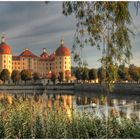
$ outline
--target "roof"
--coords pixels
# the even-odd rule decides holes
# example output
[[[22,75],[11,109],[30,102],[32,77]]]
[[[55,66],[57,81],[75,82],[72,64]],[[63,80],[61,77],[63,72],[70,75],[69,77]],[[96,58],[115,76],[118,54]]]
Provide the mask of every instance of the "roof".
[[[12,51],[10,46],[4,42],[3,41],[0,45],[0,54],[12,54]]]
[[[70,49],[65,46],[64,44],[64,40],[62,38],[61,41],[60,48],[59,46],[56,50],[56,56],[70,56]]]
[[[48,60],[50,61],[54,61],[55,59],[55,53],[53,53],[49,56]]]
[[[26,49],[18,56],[24,57],[28,57],[37,58],[37,56],[27,49]]]
[[[45,52],[44,52],[39,56],[43,59],[48,59],[49,55]]]
[[[18,56],[12,56],[12,60],[20,60],[20,57]]]

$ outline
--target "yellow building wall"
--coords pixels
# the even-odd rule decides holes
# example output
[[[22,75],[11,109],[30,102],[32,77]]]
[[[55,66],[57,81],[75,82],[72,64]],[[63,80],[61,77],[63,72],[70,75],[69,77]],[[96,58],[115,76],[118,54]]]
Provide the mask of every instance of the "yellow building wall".
[[[12,71],[12,55],[7,54],[3,54],[1,55],[0,56],[0,64],[1,68],[0,66],[0,72],[4,69],[8,69],[11,75]]]
[[[12,60],[12,70],[16,70],[21,71],[22,69],[21,65],[21,61],[19,60]]]
[[[68,71],[66,70],[70,71],[71,74],[71,57],[69,56],[57,56],[55,61],[56,67],[55,65],[56,69],[56,73],[58,77],[59,73],[59,72],[63,72],[64,76],[64,81],[65,79],[65,71]]]

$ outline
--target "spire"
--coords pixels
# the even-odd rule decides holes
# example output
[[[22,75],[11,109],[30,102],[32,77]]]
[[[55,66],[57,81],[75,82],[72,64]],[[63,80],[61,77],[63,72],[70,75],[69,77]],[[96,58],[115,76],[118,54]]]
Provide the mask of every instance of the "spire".
[[[43,52],[47,53],[46,52],[46,48],[43,48]]]
[[[29,49],[27,48],[26,47],[24,51],[27,51]]]
[[[61,38],[61,46],[65,45],[64,44],[64,40],[62,36]]]
[[[4,43],[5,41],[5,36],[2,36],[1,39],[1,43]]]

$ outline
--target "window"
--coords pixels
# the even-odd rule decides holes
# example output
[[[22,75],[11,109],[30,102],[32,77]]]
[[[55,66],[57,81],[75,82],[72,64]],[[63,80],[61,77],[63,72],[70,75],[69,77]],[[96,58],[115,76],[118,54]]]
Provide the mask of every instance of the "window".
[[[6,60],[4,60],[4,63],[6,63]]]
[[[15,64],[16,66],[16,61]]]
[[[20,65],[19,61],[18,64],[19,65]]]

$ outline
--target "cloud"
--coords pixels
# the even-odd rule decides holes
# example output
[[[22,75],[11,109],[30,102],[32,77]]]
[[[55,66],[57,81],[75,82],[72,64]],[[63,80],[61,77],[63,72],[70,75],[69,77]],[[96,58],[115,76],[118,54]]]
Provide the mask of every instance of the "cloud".
[[[42,48],[47,48],[48,52],[51,53],[60,45],[60,40],[61,36],[64,36],[65,42],[66,45],[70,48],[72,47],[76,25],[76,20],[74,16],[70,16],[66,17],[67,16],[62,15],[62,2],[51,2],[47,4],[46,3],[41,1],[42,2],[0,2],[0,33],[5,32],[5,33],[7,37],[7,41],[10,46],[12,46],[13,54],[18,54],[26,48],[28,48],[36,54],[38,55],[42,52]],[[89,67],[97,67],[101,65],[98,61],[102,53],[95,48],[90,47],[86,47],[83,51],[83,55],[84,59],[86,59],[89,64]],[[137,33],[135,39],[132,38],[132,42],[134,47],[132,48],[133,54],[137,57],[134,57],[134,61],[138,63],[138,59],[140,59],[139,55],[136,54],[140,52],[140,50],[139,46],[140,42],[138,34]],[[130,8],[134,22],[138,29],[140,26],[140,13],[137,17],[135,14],[135,11],[132,4]]]

